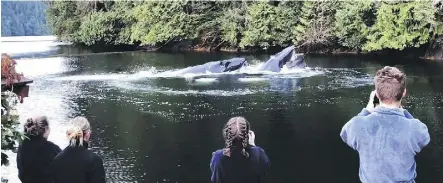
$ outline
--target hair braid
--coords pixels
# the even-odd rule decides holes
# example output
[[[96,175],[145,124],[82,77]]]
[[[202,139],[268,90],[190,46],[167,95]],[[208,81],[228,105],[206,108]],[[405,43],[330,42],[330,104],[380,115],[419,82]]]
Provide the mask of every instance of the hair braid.
[[[225,139],[225,145],[226,145],[223,151],[223,154],[229,157],[231,156],[232,150],[236,149],[241,148],[241,149],[240,153],[244,156],[249,158],[249,153],[245,149],[249,147],[249,134],[248,136],[250,126],[248,122],[245,118],[241,117],[232,117],[225,126],[223,130],[223,135]],[[241,145],[241,147],[237,146]]]

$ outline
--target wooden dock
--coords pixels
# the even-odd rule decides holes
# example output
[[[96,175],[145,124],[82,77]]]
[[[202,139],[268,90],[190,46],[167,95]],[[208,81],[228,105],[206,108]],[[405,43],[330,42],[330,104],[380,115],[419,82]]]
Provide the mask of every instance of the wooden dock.
[[[29,91],[29,85],[27,84],[33,83],[33,80],[30,79],[25,77],[22,77],[20,81],[16,81],[11,84],[13,85],[8,86],[6,85],[6,81],[2,80],[1,83],[1,90],[2,92],[8,90],[13,92],[19,96],[20,102],[23,102],[23,98],[28,97]]]

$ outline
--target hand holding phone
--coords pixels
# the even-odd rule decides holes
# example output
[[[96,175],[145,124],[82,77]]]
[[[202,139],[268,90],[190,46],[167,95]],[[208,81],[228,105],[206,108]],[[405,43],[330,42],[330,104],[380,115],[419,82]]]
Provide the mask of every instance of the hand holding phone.
[[[376,95],[376,91],[375,90],[371,92],[368,103],[366,107],[367,110],[371,112],[373,111],[375,107],[379,104],[379,100]]]
[[[251,146],[255,146],[255,133],[251,130],[250,129],[248,134],[249,138],[249,143]]]

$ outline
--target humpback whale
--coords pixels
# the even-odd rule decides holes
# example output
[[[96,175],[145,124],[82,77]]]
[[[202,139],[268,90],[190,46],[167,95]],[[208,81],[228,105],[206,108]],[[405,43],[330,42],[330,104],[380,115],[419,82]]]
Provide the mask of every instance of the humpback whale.
[[[304,68],[307,66],[304,60],[304,54],[296,54],[294,51],[295,47],[293,46],[289,46],[280,52],[276,54],[271,56],[269,60],[259,69],[263,71],[279,72],[284,65],[285,65],[289,68]]]
[[[232,58],[232,59],[217,61],[213,61],[206,63],[202,65],[193,66],[183,69],[179,70],[178,73],[184,74],[188,73],[199,74],[203,74],[208,72],[215,73],[219,73],[233,71],[237,70],[243,67],[248,65],[247,61],[243,58]]]

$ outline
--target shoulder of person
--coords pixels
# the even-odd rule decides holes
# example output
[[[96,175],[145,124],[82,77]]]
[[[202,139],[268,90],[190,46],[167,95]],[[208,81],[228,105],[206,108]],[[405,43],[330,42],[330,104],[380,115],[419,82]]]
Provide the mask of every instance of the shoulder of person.
[[[48,145],[55,148],[59,148],[60,150],[60,147],[54,143],[48,140],[46,141],[47,145]]]
[[[57,154],[61,152],[61,150],[59,146],[50,141],[46,140],[44,143],[45,149],[50,152],[53,153],[55,152]]]
[[[369,117],[373,115],[373,113],[369,112],[369,110],[365,108],[363,108],[359,113],[351,118],[348,122],[349,123],[358,123],[362,121],[364,121]]]
[[[90,160],[97,161],[102,161],[102,159],[99,155],[95,153],[90,150],[87,151],[88,156],[92,159]]]
[[[368,117],[369,116],[360,116],[358,115],[353,117],[344,125],[347,126],[358,126],[363,125],[368,123],[364,122],[367,121]]]
[[[410,121],[412,129],[414,129],[420,131],[428,131],[427,125],[420,121],[419,119],[414,118],[412,119],[406,119]]]
[[[253,151],[255,151],[263,153],[266,151],[264,149],[258,146],[252,146],[250,149]]]
[[[212,153],[212,156],[218,156],[223,155],[223,149],[219,149],[215,151]]]

